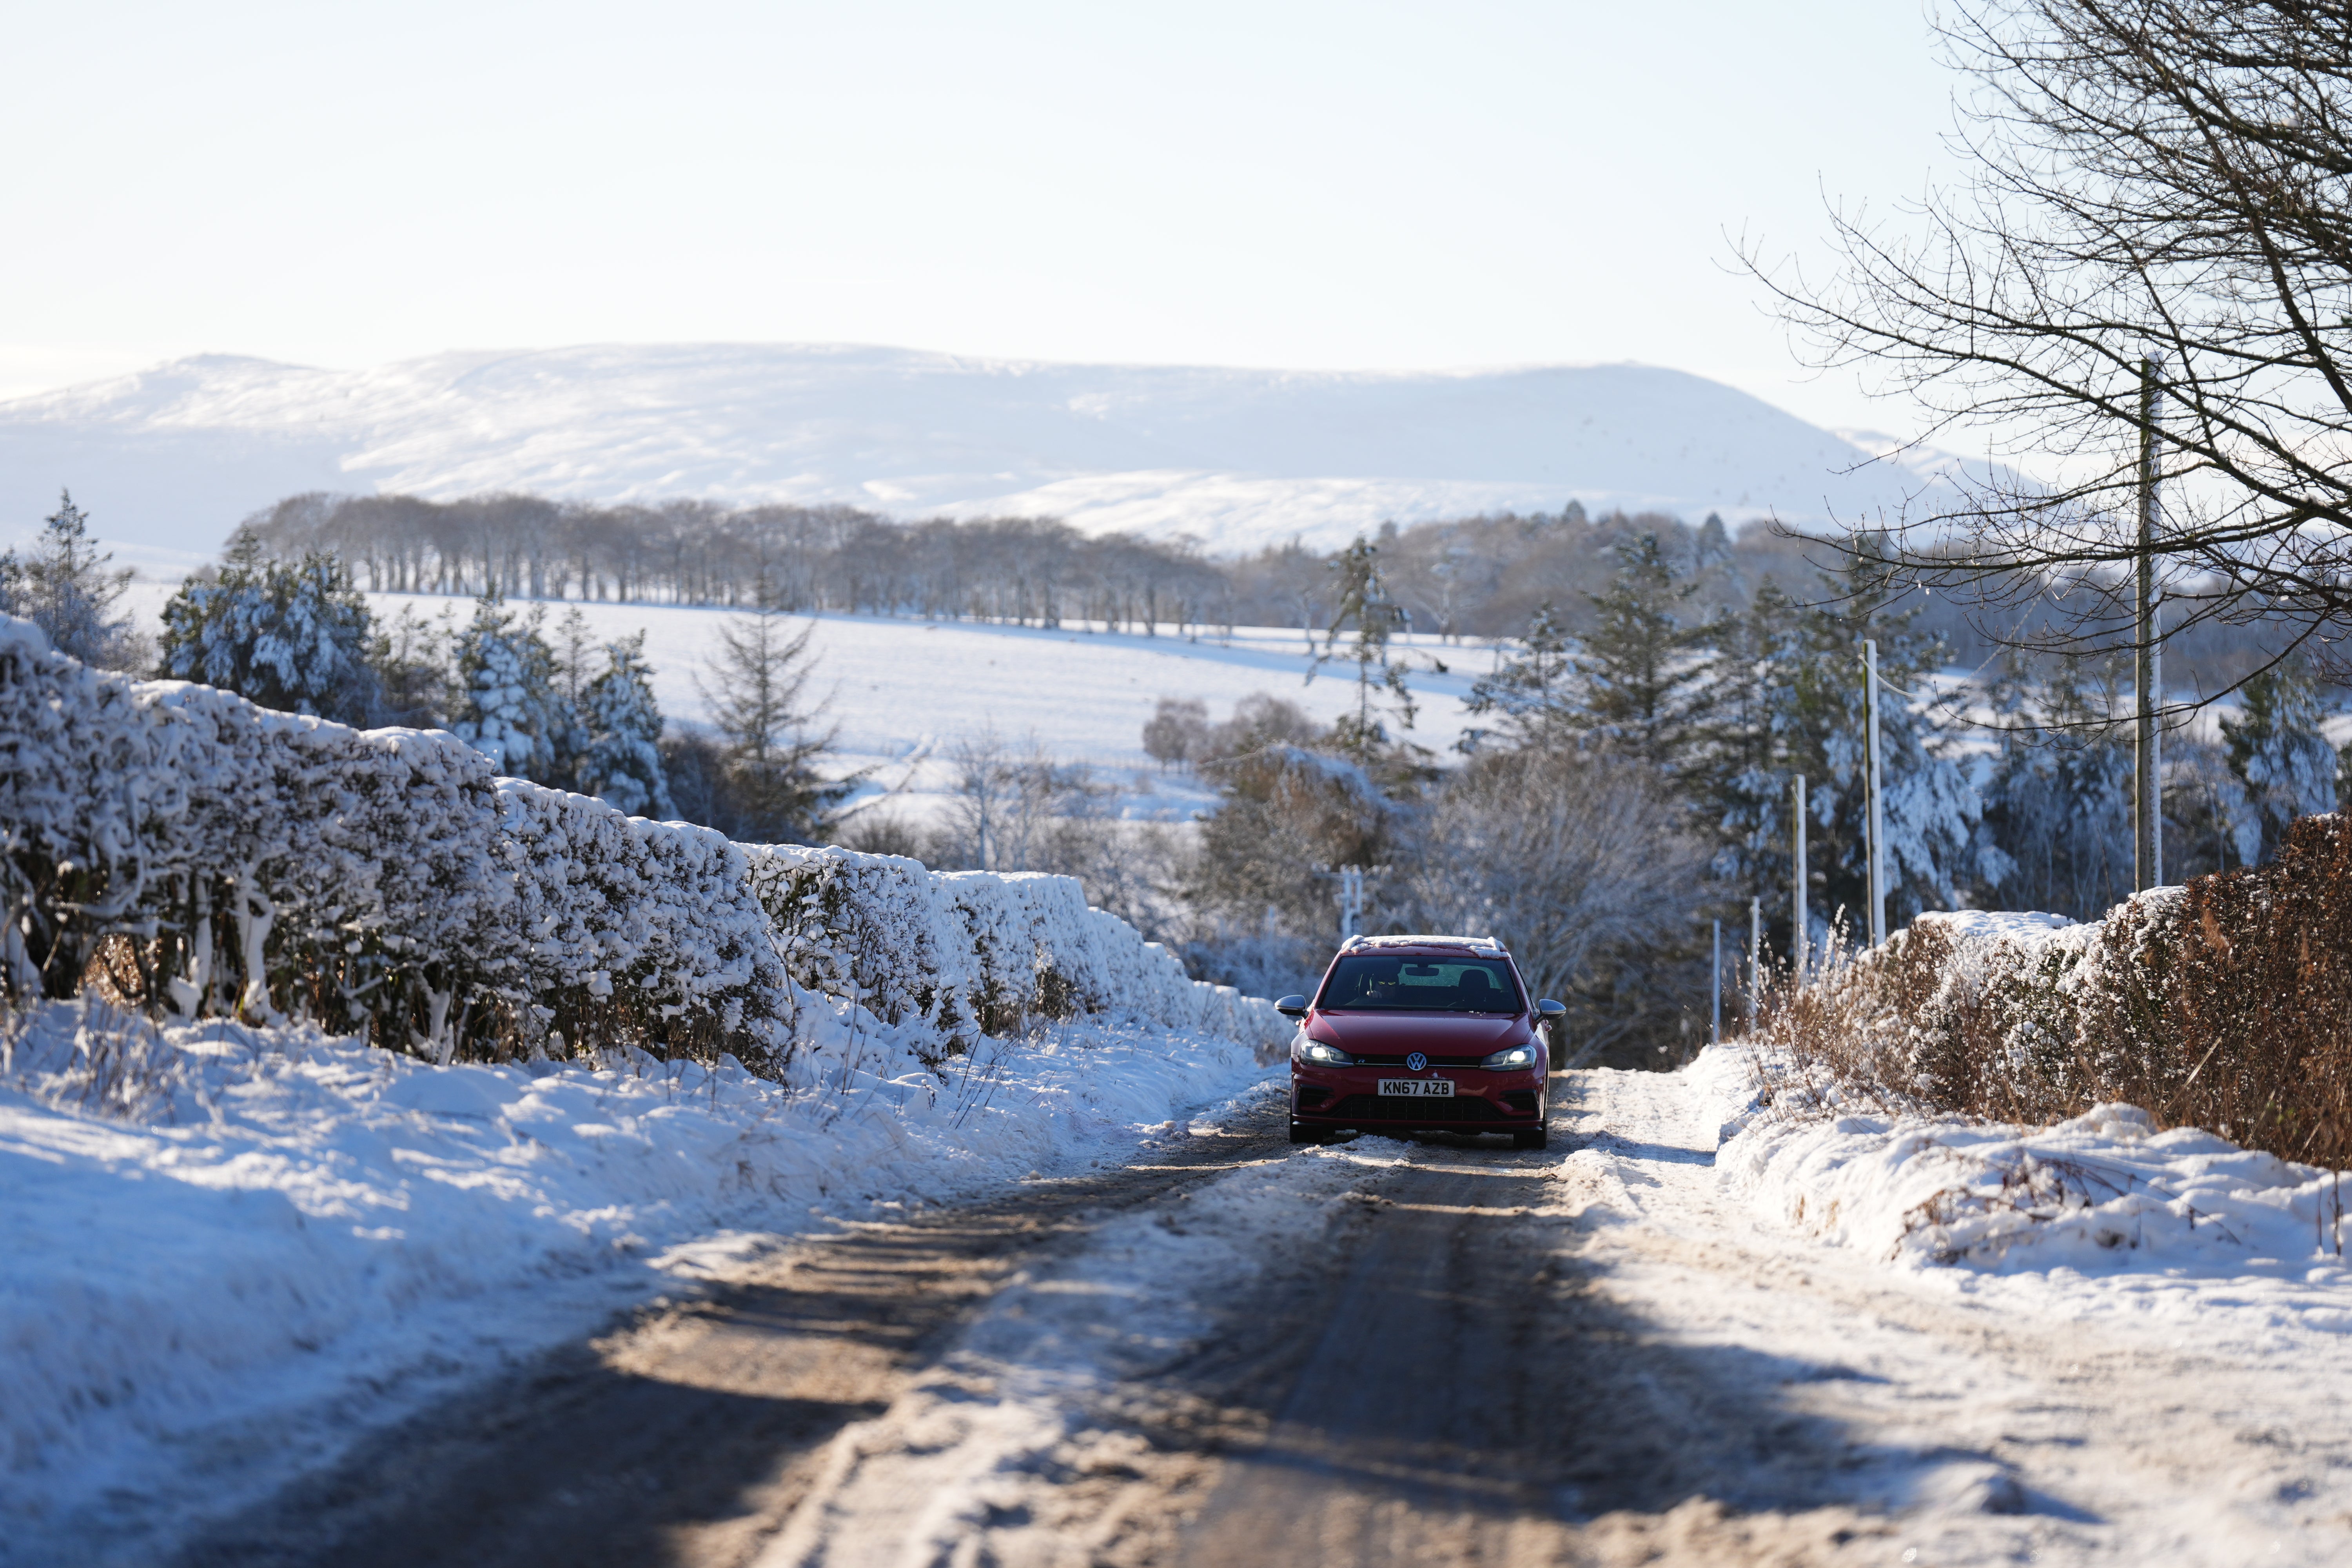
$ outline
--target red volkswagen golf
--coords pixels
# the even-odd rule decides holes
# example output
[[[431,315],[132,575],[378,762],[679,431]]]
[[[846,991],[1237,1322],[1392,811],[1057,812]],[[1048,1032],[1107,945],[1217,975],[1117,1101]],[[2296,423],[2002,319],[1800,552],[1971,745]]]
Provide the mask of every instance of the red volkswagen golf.
[[[1292,1045],[1291,1142],[1316,1142],[1336,1131],[1509,1132],[1519,1148],[1545,1148],[1548,1052],[1536,1025],[1565,1011],[1557,1001],[1530,1001],[1509,954],[1493,939],[1417,935],[1349,939],[1333,960],[1311,1005],[1305,996],[1285,996],[1276,1006],[1302,1023]]]

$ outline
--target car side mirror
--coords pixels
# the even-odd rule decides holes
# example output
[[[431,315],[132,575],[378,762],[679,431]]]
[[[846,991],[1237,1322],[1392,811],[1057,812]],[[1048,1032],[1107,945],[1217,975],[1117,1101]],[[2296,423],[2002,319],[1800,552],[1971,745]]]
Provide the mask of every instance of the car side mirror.
[[[1278,999],[1275,1005],[1279,1013],[1288,1017],[1298,1018],[1304,1017],[1309,1009],[1307,1000],[1304,995],[1291,994]]]
[[[1547,1019],[1564,1016],[1566,1010],[1564,1005],[1553,999],[1542,998],[1536,1003],[1536,1011]]]

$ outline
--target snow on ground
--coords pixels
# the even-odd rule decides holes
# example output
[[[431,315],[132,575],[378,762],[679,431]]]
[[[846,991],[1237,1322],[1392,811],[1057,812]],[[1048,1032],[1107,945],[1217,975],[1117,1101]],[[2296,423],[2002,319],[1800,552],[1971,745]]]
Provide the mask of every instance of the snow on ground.
[[[2334,1250],[2332,1175],[2326,1221],[2314,1230],[2315,1173],[2237,1152],[2206,1135],[2150,1135],[2137,1116],[2113,1110],[2042,1132],[1859,1119],[1787,1125],[1759,1113],[1744,1048],[1710,1048],[1680,1074],[1590,1072],[1554,1118],[1582,1144],[1560,1161],[1560,1193],[1596,1227],[1582,1258],[1598,1271],[1596,1289],[1639,1318],[1654,1343],[1683,1346],[1757,1380],[1756,1399],[1843,1435],[1856,1499],[1892,1510],[1885,1539],[1858,1542],[1853,1561],[1944,1565],[2010,1563],[2331,1564],[2352,1557],[2351,1280]],[[2040,1225],[1997,1221],[1975,1238],[2001,1244],[1952,1253],[1924,1236],[1903,1241],[1903,1215],[1932,1193],[1969,1183],[1975,1162],[1999,1161],[2004,1144],[2052,1151],[2152,1196],[2127,1208],[2139,1244],[2102,1245],[2100,1226],[2127,1219],[2124,1208]]]
[[[1334,1201],[1409,1153],[1409,1146],[1381,1139],[1241,1168],[1191,1194],[1179,1226],[1162,1211],[1144,1211],[1104,1224],[1070,1265],[1001,1290],[947,1354],[883,1415],[842,1431],[814,1494],[758,1560],[761,1568],[812,1568],[824,1563],[1069,1560],[1047,1514],[1028,1521],[1041,1470],[1070,1468],[1068,1445],[1113,1450],[1120,1440],[1093,1430],[1091,1401],[1226,1330],[1212,1310],[1257,1279],[1276,1257],[1311,1255],[1326,1245],[1346,1205]],[[1196,1132],[1286,1087],[1265,1083],[1193,1120]],[[984,1526],[992,1526],[982,1554],[972,1555]]]
[[[161,1030],[94,1004],[50,1004],[28,1015],[0,1070],[0,1514],[12,1521],[0,1560],[40,1561],[40,1523],[114,1493],[170,1514],[174,1496],[221,1507],[237,1489],[324,1457],[365,1422],[410,1407],[463,1374],[594,1327],[618,1307],[690,1284],[717,1258],[835,1216],[949,1198],[1003,1181],[1126,1153],[1152,1130],[1266,1077],[1246,1045],[1093,1018],[988,1048],[942,1083],[906,1066],[871,1019],[845,1013],[831,1051],[808,1058],[793,1085],[639,1058],[596,1070],[559,1063],[439,1068],[313,1031],[214,1023]]]
[[[2263,1354],[2324,1336],[2339,1356],[2352,1330],[2352,1268],[2347,1268],[2344,1173],[2287,1162],[2191,1127],[2158,1131],[2143,1110],[2111,1104],[2052,1127],[2032,1130],[1963,1120],[1866,1115],[1779,1119],[1759,1100],[1752,1051],[1724,1046],[1706,1050],[1688,1071],[1706,1097],[1700,1119],[1724,1140],[1717,1159],[1728,1189],[1780,1225],[1908,1269],[1956,1264],[1990,1295],[2046,1305],[2052,1289],[2063,1289],[2070,1315],[2137,1321]]]
[[[1127,816],[1181,817],[1208,804],[1213,793],[1194,777],[1163,771],[1141,749],[1141,731],[1162,696],[1206,701],[1213,721],[1223,721],[1238,700],[1263,691],[1294,702],[1325,723],[1353,709],[1353,666],[1328,664],[1310,683],[1305,635],[1293,628],[1241,627],[1229,638],[1205,634],[1193,637],[827,614],[814,618],[812,696],[830,696],[828,720],[840,727],[834,764],[844,771],[872,767],[875,789],[906,789],[911,816],[935,812],[949,784],[955,745],[991,733],[1016,752],[1034,739],[1055,760],[1086,762],[1128,789]],[[728,611],[666,605],[547,602],[549,632],[576,603],[600,642],[645,631],[656,698],[666,718],[693,723],[707,719],[708,661]],[[1413,736],[1444,754],[1467,722],[1461,702],[1491,656],[1423,635],[1403,639],[1421,713]],[[446,614],[459,626],[472,614],[472,600],[435,595],[369,595],[380,620],[409,608],[430,622]],[[141,582],[129,600],[152,632],[176,584]],[[1433,657],[1450,665],[1447,675],[1428,668]]]

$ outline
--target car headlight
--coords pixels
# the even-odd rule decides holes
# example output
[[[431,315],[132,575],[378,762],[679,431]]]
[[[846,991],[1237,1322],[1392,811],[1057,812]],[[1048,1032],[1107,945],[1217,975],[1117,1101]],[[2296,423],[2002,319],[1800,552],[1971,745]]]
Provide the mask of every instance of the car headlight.
[[[1353,1058],[1347,1053],[1326,1044],[1302,1037],[1294,1042],[1292,1056],[1294,1060],[1331,1067],[1353,1066]]]
[[[1485,1058],[1481,1065],[1484,1069],[1501,1071],[1530,1070],[1537,1067],[1539,1059],[1539,1047],[1531,1042],[1500,1050]]]

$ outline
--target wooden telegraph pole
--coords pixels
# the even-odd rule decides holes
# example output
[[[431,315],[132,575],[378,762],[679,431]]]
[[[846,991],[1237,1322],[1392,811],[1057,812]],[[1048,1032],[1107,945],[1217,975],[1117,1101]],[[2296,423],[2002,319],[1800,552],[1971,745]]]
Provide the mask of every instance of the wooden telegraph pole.
[[[1801,775],[1794,780],[1793,880],[1793,912],[1792,952],[1795,982],[1801,985],[1806,978],[1808,952],[1806,780]]]
[[[1880,729],[1880,684],[1878,679],[1875,640],[1864,639],[1867,823],[1867,890],[1870,944],[1876,948],[1886,940],[1882,760]]]
[[[2162,700],[2156,556],[2158,465],[2156,426],[2158,406],[2158,360],[2149,355],[2141,361],[2140,433],[2136,583],[2135,891],[2162,885],[2161,753],[2158,718]]]

